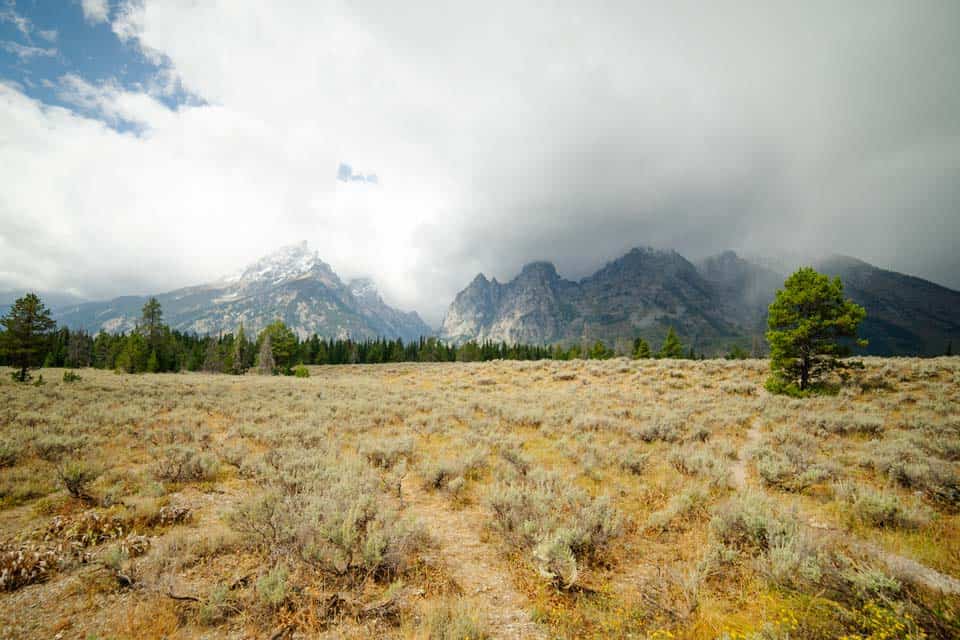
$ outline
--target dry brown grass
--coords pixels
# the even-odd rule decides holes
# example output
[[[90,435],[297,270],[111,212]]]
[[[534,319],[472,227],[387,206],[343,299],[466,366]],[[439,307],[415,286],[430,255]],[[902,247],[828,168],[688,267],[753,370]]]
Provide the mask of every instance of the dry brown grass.
[[[958,578],[960,570],[960,359],[866,359],[866,369],[836,396],[799,400],[769,396],[761,387],[767,372],[764,361],[579,361],[314,367],[308,379],[177,374],[132,376],[85,370],[79,383],[21,387],[0,376],[0,544],[4,550],[38,549],[50,566],[0,592],[0,637],[19,637],[219,637],[321,634],[337,637],[445,638],[468,632],[481,637],[653,637],[710,638],[736,634],[822,638],[858,631],[856,613],[873,601],[923,624],[931,638],[956,633],[956,595],[940,594],[910,575],[881,576],[889,568],[843,541],[860,540]],[[72,497],[56,474],[95,468]],[[763,498],[771,509],[736,504],[747,493]],[[493,507],[509,504],[509,517],[497,519]]]

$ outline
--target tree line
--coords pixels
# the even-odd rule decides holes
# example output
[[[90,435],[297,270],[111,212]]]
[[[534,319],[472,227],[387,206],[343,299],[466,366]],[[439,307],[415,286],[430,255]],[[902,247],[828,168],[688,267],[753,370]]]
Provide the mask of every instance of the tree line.
[[[534,345],[489,341],[470,341],[457,345],[446,343],[435,337],[423,337],[411,341],[383,338],[361,340],[323,338],[317,334],[303,340],[280,320],[272,323],[251,339],[241,323],[236,332],[204,336],[172,329],[164,322],[161,304],[153,297],[145,304],[135,330],[113,334],[102,329],[98,334],[56,326],[47,308],[37,296],[31,293],[17,300],[0,322],[0,365],[16,367],[15,377],[22,382],[29,378],[29,369],[37,367],[96,368],[131,373],[153,373],[187,371],[242,374],[255,367],[289,375],[297,364],[366,364],[412,362],[466,362],[500,360],[536,360],[605,359],[614,357],[614,350],[600,340],[589,346]],[[657,357],[674,358],[693,357],[693,351],[685,352],[679,339],[671,327],[660,350],[653,352],[641,337],[633,341],[633,358]]]
[[[29,369],[36,366],[95,367],[133,373],[189,370],[241,374],[255,366],[260,373],[309,375],[304,364],[366,364],[396,362],[431,362],[556,359],[607,359],[616,354],[600,340],[591,346],[544,346],[471,341],[460,345],[447,344],[432,336],[413,341],[381,338],[361,341],[321,338],[315,334],[304,341],[280,320],[265,327],[254,339],[248,338],[241,322],[236,333],[200,337],[193,333],[177,332],[164,323],[161,305],[154,297],[145,304],[135,330],[115,335],[102,331],[94,337],[83,331],[58,330],[45,305],[32,293],[17,300],[6,315],[0,318],[0,363],[15,367],[13,378],[24,383],[29,377]],[[832,279],[809,268],[801,268],[787,279],[769,307],[767,340],[770,346],[771,376],[765,387],[772,392],[800,395],[827,389],[826,375],[838,369],[849,369],[857,364],[842,361],[857,346],[867,346],[857,336],[866,311],[844,296],[840,278]],[[695,358],[694,349],[686,350],[671,326],[660,348],[655,353],[642,337],[632,342],[633,358]],[[744,350],[733,347],[726,358],[746,358]]]

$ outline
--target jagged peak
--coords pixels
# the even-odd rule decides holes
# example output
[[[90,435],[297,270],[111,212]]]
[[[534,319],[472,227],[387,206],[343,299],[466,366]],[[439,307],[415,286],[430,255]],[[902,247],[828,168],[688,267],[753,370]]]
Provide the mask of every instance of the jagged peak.
[[[735,251],[730,249],[727,249],[719,253],[708,257],[707,260],[722,261],[741,261],[742,259]]]
[[[680,256],[675,250],[669,249],[660,249],[647,245],[645,246],[637,246],[630,249],[623,257],[643,255],[646,256]]]
[[[521,275],[537,273],[543,273],[552,277],[557,275],[557,271],[555,266],[552,262],[546,261],[536,261],[525,264],[522,268],[520,274]]]
[[[318,276],[331,282],[338,282],[339,278],[328,264],[322,260],[316,250],[311,250],[307,241],[283,246],[251,263],[235,274],[222,279],[224,283],[244,286],[257,283],[276,283],[300,278],[310,275]]]

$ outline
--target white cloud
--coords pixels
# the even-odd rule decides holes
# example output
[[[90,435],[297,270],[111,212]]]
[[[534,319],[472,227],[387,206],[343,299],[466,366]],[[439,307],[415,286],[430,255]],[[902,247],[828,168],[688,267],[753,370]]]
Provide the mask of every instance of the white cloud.
[[[214,279],[279,246],[306,238],[342,276],[371,275],[391,301],[438,321],[447,303],[479,270],[506,279],[527,259],[555,259],[564,274],[580,274],[631,245],[654,243],[689,252],[831,242],[831,248],[925,275],[950,272],[956,206],[960,99],[951,78],[958,20],[913,6],[882,6],[866,17],[859,9],[760,2],[721,7],[699,3],[609,3],[586,10],[584,3],[413,3],[389,12],[379,2],[220,0],[139,0],[114,7],[111,27],[117,35],[166,67],[141,93],[66,75],[56,88],[78,113],[43,106],[9,85],[0,91],[0,160],[5,168],[0,188],[0,231],[7,279],[48,289],[85,287],[91,296],[156,291]],[[341,162],[379,176],[381,185],[335,179]],[[170,110],[163,102],[179,84],[206,102]],[[135,123],[138,132],[119,133],[101,123]]]
[[[175,113],[169,108],[148,94],[124,90],[114,83],[105,83],[98,85],[92,85],[76,74],[67,74],[60,79],[58,95],[64,102],[70,103],[101,115],[104,119],[117,123],[121,121],[152,129],[161,129],[170,125]]]
[[[6,8],[0,9],[0,22],[8,22],[12,24],[25,36],[29,36],[32,26],[30,20],[25,17],[18,14],[12,6]]]
[[[48,30],[38,30],[37,35],[43,39],[49,42],[56,42],[58,38],[58,31],[55,29],[50,29]]]
[[[109,19],[109,7],[108,0],[81,0],[81,5],[83,13],[85,19],[92,24],[107,22]]]
[[[13,41],[0,41],[0,48],[1,48],[23,60],[26,60],[37,56],[50,57],[55,56],[58,51],[54,48],[44,48],[26,45],[21,44]]]

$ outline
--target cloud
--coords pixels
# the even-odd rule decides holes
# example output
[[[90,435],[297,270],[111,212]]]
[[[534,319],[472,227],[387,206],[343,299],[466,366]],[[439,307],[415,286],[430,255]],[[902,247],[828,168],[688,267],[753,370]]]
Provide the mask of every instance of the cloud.
[[[12,24],[25,36],[29,36],[32,29],[32,25],[29,19],[17,13],[11,4],[6,8],[0,8],[0,22],[7,22]]]
[[[104,23],[109,20],[109,4],[107,0],[81,0],[81,6],[84,17],[86,21],[92,24]]]
[[[700,3],[609,2],[590,7],[560,0],[544,5],[424,2],[385,15],[381,3],[140,0],[112,8],[112,31],[166,70],[140,91],[68,75],[56,87],[71,110],[42,105],[8,84],[0,93],[0,156],[6,171],[0,186],[0,236],[6,280],[51,289],[73,287],[93,296],[156,291],[214,279],[283,244],[307,239],[342,276],[371,275],[390,302],[418,310],[436,324],[450,300],[478,271],[507,280],[528,260],[549,259],[568,277],[581,276],[634,245],[669,246],[693,258],[730,247],[754,253],[835,250],[960,288],[960,260],[954,246],[960,230],[960,84],[946,80],[960,74],[960,4],[876,2],[869,11],[824,1]],[[367,168],[388,177],[377,189],[357,188],[354,177],[369,178]],[[171,87],[181,87],[199,100],[170,109]]]
[[[13,41],[0,41],[0,48],[16,56],[22,60],[27,60],[38,56],[45,57],[54,57],[57,53],[56,48],[44,48],[26,45],[21,44]]]
[[[48,30],[38,30],[37,35],[48,42],[56,42],[58,38],[58,31],[55,29]]]
[[[110,122],[117,123],[124,122],[144,128],[161,128],[168,125],[175,116],[171,109],[146,93],[125,90],[115,83],[107,82],[95,85],[89,83],[76,74],[66,74],[60,78],[57,88],[58,97],[65,102],[77,106]]]

